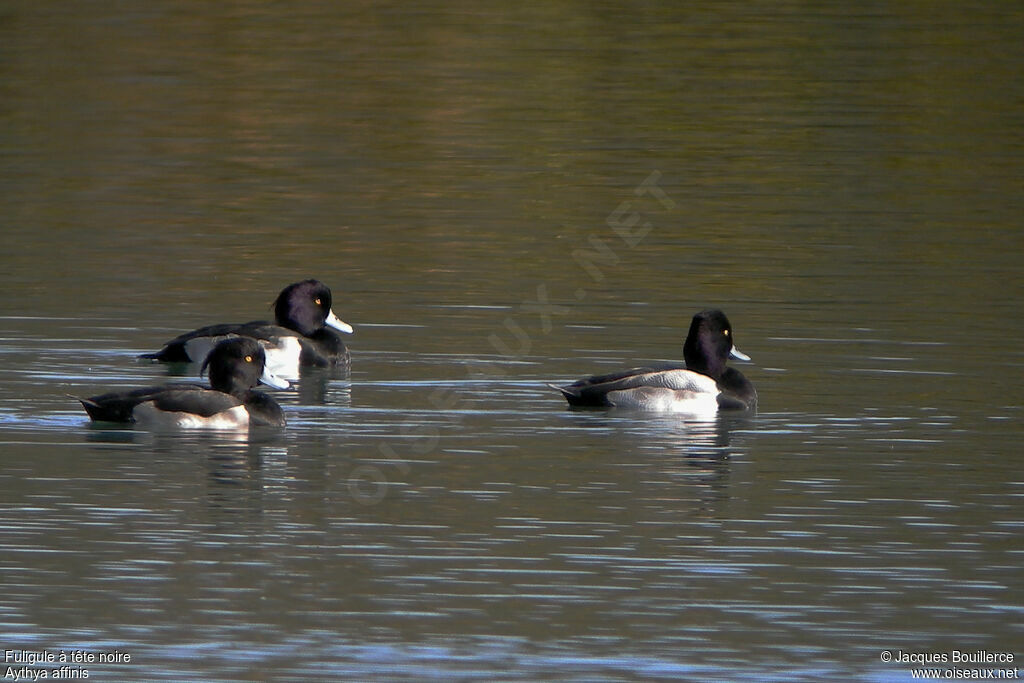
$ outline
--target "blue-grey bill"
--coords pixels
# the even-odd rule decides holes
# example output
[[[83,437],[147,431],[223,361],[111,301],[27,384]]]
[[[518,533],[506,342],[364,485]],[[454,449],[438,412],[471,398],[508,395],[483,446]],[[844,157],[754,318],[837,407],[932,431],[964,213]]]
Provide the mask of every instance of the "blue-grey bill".
[[[344,333],[350,334],[354,331],[352,326],[338,318],[334,313],[332,309],[328,313],[325,324]]]
[[[284,379],[279,377],[274,374],[265,366],[259,381],[264,384],[273,388],[280,389],[285,389],[290,386],[289,382]]]
[[[738,360],[745,361],[751,361],[750,357],[745,354],[741,352],[734,346],[730,349],[730,357]]]

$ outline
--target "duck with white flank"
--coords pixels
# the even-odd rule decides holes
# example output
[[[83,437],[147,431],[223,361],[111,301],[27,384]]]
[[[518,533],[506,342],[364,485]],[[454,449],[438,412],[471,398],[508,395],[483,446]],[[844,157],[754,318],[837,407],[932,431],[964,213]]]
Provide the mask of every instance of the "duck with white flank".
[[[331,290],[320,281],[311,279],[289,285],[280,293],[275,302],[275,323],[257,321],[241,324],[220,324],[203,327],[183,334],[168,342],[160,351],[139,357],[166,362],[201,362],[217,342],[229,337],[244,336],[258,339],[266,351],[268,365],[275,374],[292,379],[298,378],[300,366],[336,367],[347,368],[350,362],[350,354],[343,340],[335,330],[349,334],[353,332],[352,326],[339,319],[333,312]]]
[[[729,357],[749,361],[749,357],[736,350],[732,328],[724,313],[718,310],[706,310],[694,316],[683,349],[685,365],[669,365],[639,368],[585,378],[564,386],[551,386],[561,392],[571,406],[612,407],[647,411],[710,415],[720,410],[756,410],[757,395],[753,385],[737,370],[726,365]]]
[[[251,425],[285,426],[283,411],[273,398],[252,388],[261,382],[275,388],[287,388],[290,384],[268,372],[265,366],[265,352],[255,338],[237,337],[219,342],[205,359],[201,372],[209,370],[210,388],[194,385],[168,385],[107,393],[79,400],[92,420],[104,422],[137,423],[152,428],[246,429]]]

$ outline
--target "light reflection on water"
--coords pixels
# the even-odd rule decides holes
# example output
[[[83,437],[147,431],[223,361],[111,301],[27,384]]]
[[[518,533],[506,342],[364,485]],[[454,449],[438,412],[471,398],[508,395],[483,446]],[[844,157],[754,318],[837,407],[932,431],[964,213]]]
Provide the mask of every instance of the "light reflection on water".
[[[485,357],[367,351],[359,355],[350,378],[312,371],[291,391],[277,392],[291,422],[287,431],[251,434],[158,434],[92,425],[73,407],[52,398],[4,409],[7,457],[2,475],[11,491],[0,518],[6,545],[1,567],[11,592],[0,609],[9,629],[5,646],[114,647],[147,661],[148,677],[171,680],[187,674],[226,681],[248,676],[505,676],[529,679],[571,666],[577,676],[736,677],[770,669],[792,681],[834,676],[890,647],[956,628],[958,647],[989,642],[989,630],[1019,610],[1010,599],[1018,579],[1006,547],[1019,529],[1017,507],[997,502],[1008,484],[975,477],[973,464],[950,453],[974,433],[955,416],[925,407],[901,415],[865,408],[852,416],[774,411],[702,422],[616,412],[567,410],[545,385],[544,360],[516,364],[501,377],[462,379],[451,364],[493,362]],[[17,384],[119,386],[133,373],[163,381],[167,369],[134,362],[134,352],[88,354],[89,374],[60,352],[41,364],[7,365],[7,379]],[[352,477],[367,466],[379,475],[384,495],[359,498]],[[14,334],[7,342],[10,354],[32,358],[39,340]],[[921,491],[914,484],[922,468],[949,472]],[[425,400],[433,391],[457,401],[457,408],[442,410]],[[132,669],[108,667],[102,676],[130,680]],[[862,340],[830,341],[848,351]]]

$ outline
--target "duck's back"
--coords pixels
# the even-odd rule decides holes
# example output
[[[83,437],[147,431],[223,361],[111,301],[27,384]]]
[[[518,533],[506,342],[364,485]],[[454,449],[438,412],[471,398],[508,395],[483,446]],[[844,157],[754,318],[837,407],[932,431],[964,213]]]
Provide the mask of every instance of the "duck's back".
[[[160,351],[149,354],[141,354],[141,358],[166,362],[202,362],[216,344],[231,337],[244,336],[260,340],[267,340],[282,336],[295,336],[295,332],[266,321],[252,321],[247,323],[237,324],[218,324],[202,327],[182,334],[167,342]]]
[[[235,397],[225,393],[197,386],[182,385],[153,387],[120,392],[111,392],[81,400],[82,405],[93,420],[113,422],[135,422],[142,418],[151,417],[157,413],[189,413],[201,418],[207,418],[222,412],[242,405],[242,401]]]

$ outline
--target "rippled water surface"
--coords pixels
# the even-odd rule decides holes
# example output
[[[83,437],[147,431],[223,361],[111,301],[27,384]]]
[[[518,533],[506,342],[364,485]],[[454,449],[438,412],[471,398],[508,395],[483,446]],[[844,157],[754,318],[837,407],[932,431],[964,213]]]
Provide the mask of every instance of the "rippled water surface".
[[[160,3],[10,3],[0,14],[0,286],[0,650],[126,654],[131,661],[73,663],[92,680],[522,679],[910,680],[912,664],[883,661],[884,653],[996,652],[1024,658],[1024,477],[1021,473],[1024,117],[1020,53],[1024,15],[1012,5],[959,8],[718,3],[699,10],[624,3],[485,6],[457,3]],[[266,318],[281,286],[315,276],[334,288],[334,310],[354,327],[351,374],[312,370],[277,397],[290,421],[286,430],[231,434],[161,433],[91,424],[72,396],[197,377],[198,367],[166,367],[135,359],[180,332],[204,324]],[[759,414],[701,420],[569,409],[547,383],[679,356],[691,315],[711,305],[727,311],[761,399]]]

